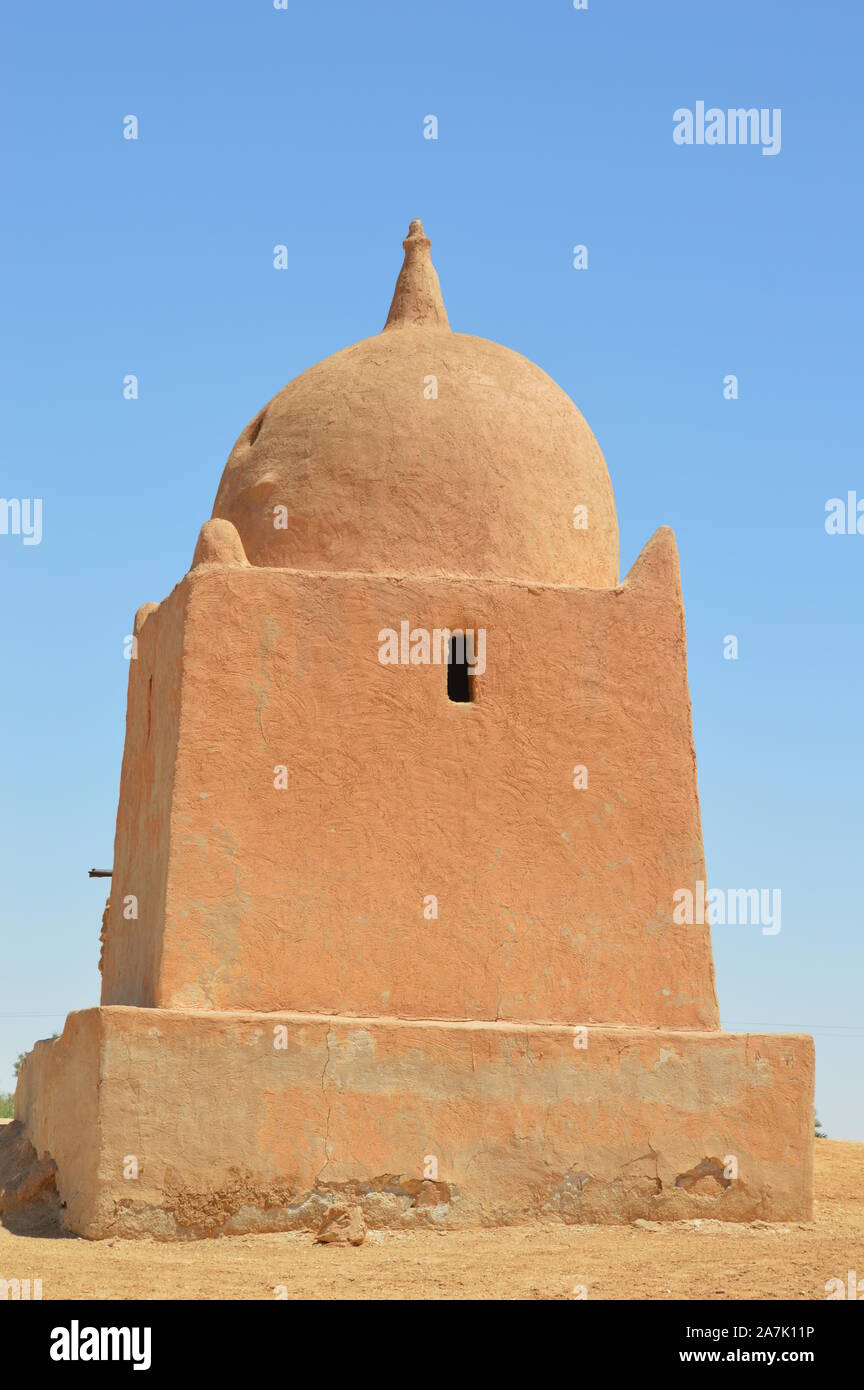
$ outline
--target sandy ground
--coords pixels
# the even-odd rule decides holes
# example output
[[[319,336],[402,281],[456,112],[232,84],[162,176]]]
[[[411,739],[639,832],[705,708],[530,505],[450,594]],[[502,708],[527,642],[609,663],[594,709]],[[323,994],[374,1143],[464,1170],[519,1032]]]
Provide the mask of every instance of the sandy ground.
[[[713,1222],[671,1224],[658,1228],[549,1226],[460,1233],[371,1233],[361,1247],[315,1245],[310,1234],[265,1235],[176,1244],[141,1241],[90,1242],[75,1238],[18,1237],[0,1226],[0,1279],[42,1278],[43,1298],[269,1299],[281,1285],[285,1297],[315,1299],[573,1299],[575,1286],[585,1286],[589,1298],[638,1300],[676,1298],[826,1299],[825,1283],[834,1277],[846,1280],[852,1268],[864,1279],[864,1144],[825,1140],[816,1143],[816,1213],[814,1223],[733,1225]]]

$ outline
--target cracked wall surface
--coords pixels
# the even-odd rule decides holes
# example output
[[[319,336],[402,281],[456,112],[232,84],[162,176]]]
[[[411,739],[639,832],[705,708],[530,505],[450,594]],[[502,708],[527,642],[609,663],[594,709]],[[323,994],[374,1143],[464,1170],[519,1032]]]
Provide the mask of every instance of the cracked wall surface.
[[[560,1026],[422,1022],[300,1014],[202,1013],[111,1007],[71,1015],[61,1039],[39,1045],[24,1064],[18,1114],[39,1157],[55,1158],[57,1187],[70,1227],[88,1236],[149,1234],[172,1238],[315,1226],[333,1201],[358,1205],[369,1226],[509,1224],[538,1219],[602,1223],[707,1216],[731,1220],[801,1220],[811,1216],[813,1051],[811,1038],[590,1027],[587,1047],[574,1048],[574,1031]],[[82,1085],[99,1100],[89,1148],[71,1152],[68,1135],[81,1132],[76,1099]],[[734,1157],[738,1176],[728,1182],[716,1165]],[[136,1159],[137,1177],[123,1176],[131,1155]]]

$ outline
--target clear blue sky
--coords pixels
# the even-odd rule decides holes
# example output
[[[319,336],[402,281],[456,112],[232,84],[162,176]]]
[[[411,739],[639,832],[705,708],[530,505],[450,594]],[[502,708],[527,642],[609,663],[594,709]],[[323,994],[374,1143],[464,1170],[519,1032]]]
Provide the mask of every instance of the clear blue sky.
[[[431,5],[273,1],[102,3],[9,6],[2,31],[2,463],[0,496],[43,498],[43,543],[2,535],[2,950],[0,954],[0,1089],[11,1089],[13,1056],[98,997],[98,937],[105,885],[87,880],[88,866],[110,866],[125,717],[124,636],[140,603],[165,596],[186,570],[235,436],[275,391],[307,365],[383,325],[410,218],[424,218],[453,327],[501,341],[535,359],[571,394],[592,425],[610,466],[621,524],[623,573],[659,523],[674,526],[681,555],[709,883],[782,888],[782,933],[770,938],[752,927],[716,927],[714,939],[724,1026],[812,1029],[818,1045],[817,1108],[832,1136],[864,1139],[864,1019],[862,1015],[862,537],[825,535],[825,500],[864,488],[861,441],[862,7],[853,0],[794,6],[768,0],[590,3],[441,0]],[[678,147],[672,140],[674,110],[706,105],[782,108],[782,153],[769,159],[752,147]],[[140,400],[122,400],[124,374],[140,376]],[[588,271],[571,269],[573,244],[588,244]],[[289,270],[273,271],[273,244],[288,245]],[[725,374],[739,375],[740,399],[723,400]],[[140,118],[138,142],[121,138],[126,114]],[[723,660],[723,637],[739,636],[738,662]],[[439,117],[439,140],[422,139],[425,115]]]

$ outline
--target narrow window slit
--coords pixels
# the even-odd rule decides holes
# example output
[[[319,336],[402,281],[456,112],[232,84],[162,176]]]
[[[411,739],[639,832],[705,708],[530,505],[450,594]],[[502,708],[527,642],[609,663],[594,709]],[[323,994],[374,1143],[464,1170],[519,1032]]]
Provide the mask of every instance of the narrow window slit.
[[[471,703],[471,694],[465,636],[462,632],[451,635],[448,642],[447,661],[447,693],[450,701],[460,703]]]

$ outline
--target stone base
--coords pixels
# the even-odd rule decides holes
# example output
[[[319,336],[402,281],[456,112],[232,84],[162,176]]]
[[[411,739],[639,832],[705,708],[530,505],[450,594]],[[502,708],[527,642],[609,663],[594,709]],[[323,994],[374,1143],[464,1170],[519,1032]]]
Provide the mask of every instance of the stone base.
[[[812,1216],[813,1046],[810,1037],[590,1027],[583,1031],[554,1025],[415,1021],[298,1014],[194,1013],[112,1006],[72,1013],[59,1040],[38,1043],[21,1068],[15,1113],[41,1164],[53,1161],[65,1225],[86,1237],[151,1235],[177,1238],[317,1227],[329,1206],[360,1205],[369,1227],[405,1228],[418,1224],[447,1228],[547,1220],[612,1223],[689,1218],[805,1220]]]

